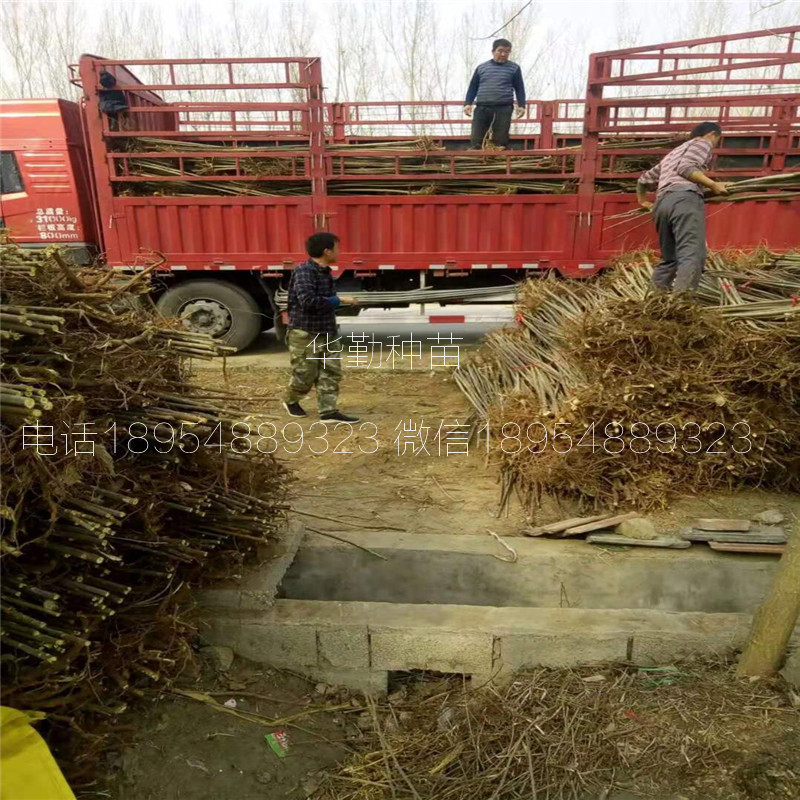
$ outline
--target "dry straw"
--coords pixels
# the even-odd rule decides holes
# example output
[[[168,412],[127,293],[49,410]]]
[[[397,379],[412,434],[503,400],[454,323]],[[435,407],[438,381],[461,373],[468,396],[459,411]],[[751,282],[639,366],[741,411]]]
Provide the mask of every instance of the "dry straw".
[[[318,800],[582,800],[606,796],[616,788],[629,788],[646,797],[672,796],[671,789],[693,800],[744,800],[751,797],[788,797],[800,778],[800,767],[795,746],[800,721],[786,691],[771,685],[737,680],[726,665],[697,663],[652,670],[621,666],[573,669],[542,669],[518,676],[509,686],[472,691],[457,679],[431,684],[431,694],[422,687],[404,699],[379,707],[372,704],[373,731],[357,745],[358,751],[325,779]],[[768,783],[773,795],[749,793],[758,779],[754,763],[771,776]]]

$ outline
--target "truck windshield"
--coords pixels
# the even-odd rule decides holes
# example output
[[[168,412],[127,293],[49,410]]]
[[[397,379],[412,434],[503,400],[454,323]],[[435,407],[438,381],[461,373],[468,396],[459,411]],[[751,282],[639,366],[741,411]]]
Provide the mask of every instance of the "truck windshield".
[[[0,151],[0,194],[6,194],[19,193],[24,191],[24,186],[21,173],[17,164],[15,153],[8,151]]]

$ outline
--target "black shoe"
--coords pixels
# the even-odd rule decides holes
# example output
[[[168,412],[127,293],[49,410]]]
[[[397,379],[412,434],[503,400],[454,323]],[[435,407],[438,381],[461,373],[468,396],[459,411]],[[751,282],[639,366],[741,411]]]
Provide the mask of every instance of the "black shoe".
[[[337,410],[336,411],[320,414],[320,419],[324,421],[333,421],[351,423],[359,422],[359,418],[357,417],[347,415]]]
[[[290,416],[295,417],[306,417],[308,416],[304,409],[297,402],[291,403],[283,402],[282,404],[284,408]]]

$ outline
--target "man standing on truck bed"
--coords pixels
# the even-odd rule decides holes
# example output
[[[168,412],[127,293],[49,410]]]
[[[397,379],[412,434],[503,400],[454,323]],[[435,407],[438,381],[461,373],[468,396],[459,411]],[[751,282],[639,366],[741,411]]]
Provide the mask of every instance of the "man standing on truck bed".
[[[656,165],[641,176],[637,183],[637,198],[641,206],[653,212],[661,250],[661,262],[654,268],[653,282],[659,289],[679,291],[697,290],[706,258],[706,224],[702,186],[708,188],[715,194],[727,194],[726,186],[709,178],[704,172],[710,167],[712,150],[719,145],[722,135],[720,126],[713,122],[702,122],[691,131],[689,140],[675,148]],[[646,200],[646,188],[657,185],[656,204]]]
[[[481,64],[476,68],[467,91],[464,112],[468,116],[472,116],[471,147],[477,149],[482,147],[488,130],[492,129],[492,141],[503,148],[508,147],[510,126],[513,112],[513,100],[516,93],[517,107],[515,116],[519,118],[524,114],[526,99],[522,72],[519,65],[509,60],[512,46],[510,41],[503,39],[496,39],[492,46],[492,59]]]
[[[344,414],[337,409],[339,386],[342,377],[341,346],[336,346],[338,330],[335,311],[340,304],[356,305],[357,301],[351,297],[337,297],[331,272],[331,265],[337,262],[339,250],[339,238],[332,233],[318,232],[309,237],[305,245],[309,259],[295,268],[290,279],[288,303],[289,327],[287,338],[292,374],[283,405],[292,417],[306,417],[306,413],[298,402],[316,385],[320,420],[340,422],[358,422],[358,418]]]

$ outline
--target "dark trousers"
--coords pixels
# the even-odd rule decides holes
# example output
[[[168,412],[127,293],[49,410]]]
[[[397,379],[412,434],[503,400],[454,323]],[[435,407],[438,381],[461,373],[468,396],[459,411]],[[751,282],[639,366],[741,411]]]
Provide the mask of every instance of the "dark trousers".
[[[661,261],[653,271],[653,283],[663,289],[676,291],[697,290],[704,267],[706,256],[706,225],[703,197],[695,191],[677,191],[665,193],[656,203],[653,212],[661,250]]]
[[[497,145],[507,147],[509,140],[509,133],[513,109],[513,104],[493,106],[479,104],[474,107],[471,131],[471,148],[476,149],[481,148],[485,137],[491,127],[492,133],[492,141]]]

